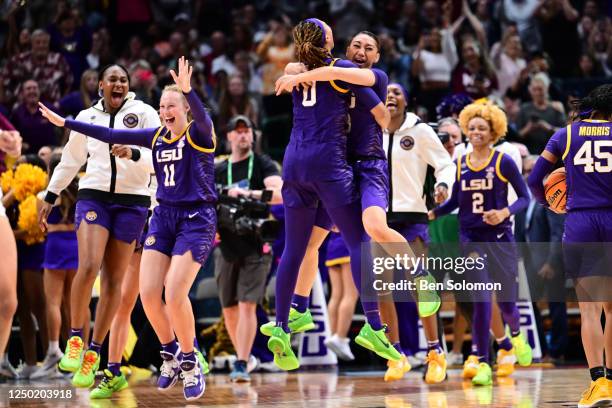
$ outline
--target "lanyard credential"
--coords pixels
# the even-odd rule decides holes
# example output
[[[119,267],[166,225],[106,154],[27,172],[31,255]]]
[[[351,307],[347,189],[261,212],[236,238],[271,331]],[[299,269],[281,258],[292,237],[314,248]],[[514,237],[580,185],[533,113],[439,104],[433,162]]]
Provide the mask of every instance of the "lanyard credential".
[[[247,180],[250,182],[253,170],[254,154],[251,152],[249,156],[248,168],[247,173]],[[233,180],[232,173],[232,164],[230,159],[228,159],[227,178],[227,183],[228,185],[232,185]]]

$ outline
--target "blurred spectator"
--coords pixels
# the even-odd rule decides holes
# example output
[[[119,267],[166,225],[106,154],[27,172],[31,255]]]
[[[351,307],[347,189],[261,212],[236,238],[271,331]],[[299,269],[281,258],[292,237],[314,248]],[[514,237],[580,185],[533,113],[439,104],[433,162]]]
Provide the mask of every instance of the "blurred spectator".
[[[413,77],[417,75],[420,83],[419,104],[424,105],[433,118],[433,113],[442,96],[446,95],[450,89],[451,74],[458,61],[458,57],[452,30],[448,28],[448,22],[445,18],[445,28],[440,30],[436,28],[423,31],[416,50],[413,56],[414,59],[411,68]]]
[[[152,71],[151,67],[146,60],[140,60],[135,62],[129,67],[131,80],[130,89],[136,94],[136,98],[151,106],[158,106],[161,95],[161,90],[158,84],[157,77]]]
[[[578,61],[578,66],[574,70],[574,75],[575,77],[587,79],[595,77],[599,77],[603,76],[603,71],[600,62],[592,55],[588,53],[583,53],[580,57]]]
[[[367,30],[371,28],[371,17],[375,11],[374,0],[329,0],[329,10],[335,21],[334,28],[334,38],[336,41],[336,45],[342,47],[343,43],[353,36],[357,32],[363,30]]]
[[[488,96],[497,89],[497,78],[485,51],[476,40],[469,38],[462,43],[462,62],[454,70],[452,82],[452,89],[454,93],[467,93],[471,98],[476,99]]]
[[[83,74],[80,81],[80,89],[67,95],[59,101],[59,108],[63,115],[74,118],[79,112],[92,106],[93,102],[98,99],[98,74],[96,70],[88,69]]]
[[[243,77],[247,85],[248,92],[255,94],[261,94],[263,89],[263,84],[262,79],[255,71],[253,62],[252,62],[249,54],[245,51],[240,51],[235,54],[234,59],[234,64],[238,73]]]
[[[540,24],[540,30],[542,34],[543,47],[547,52],[555,63],[552,75],[562,77],[570,77],[573,73],[573,66],[578,59],[580,52],[580,43],[576,26],[579,16],[577,11],[572,6],[569,0],[547,0],[539,10]]]
[[[96,69],[108,65],[114,60],[111,54],[110,37],[107,29],[102,29],[92,34],[92,45],[90,53],[86,57],[89,68]]]
[[[73,76],[67,63],[62,55],[49,50],[50,35],[42,29],[37,29],[31,35],[32,50],[22,53],[11,58],[2,71],[3,87],[10,101],[14,102],[16,96],[19,92],[19,85],[27,79],[34,79],[40,85],[41,99],[53,103],[58,102],[60,98],[71,90],[73,80]]]
[[[589,38],[589,46],[588,51],[593,54],[600,63],[605,73],[606,77],[612,76],[612,23],[609,18],[599,20],[594,26]]]
[[[284,23],[273,20],[270,23],[270,30],[257,48],[257,53],[262,63],[261,72],[263,84],[263,96],[275,95],[275,82],[279,77],[283,75],[285,66],[290,62],[294,61],[294,48],[290,31]]]
[[[238,23],[234,25],[232,31],[233,44],[233,48],[234,52],[244,51],[249,52],[253,49],[253,34],[248,26],[244,24]]]
[[[46,165],[48,170],[48,168],[50,163],[52,152],[52,148],[49,146],[44,146],[39,149],[37,154],[40,159],[43,160]]]
[[[550,101],[548,89],[550,84],[550,79],[545,73],[538,73],[531,80],[529,87],[529,92],[531,96],[531,101],[522,105],[519,114],[517,122],[517,126],[519,130],[519,137],[524,143],[532,154],[540,154],[544,149],[550,137],[558,128],[564,126],[566,119],[562,104],[557,101]]]
[[[258,117],[259,113],[255,100],[249,96],[243,77],[237,74],[228,77],[228,86],[226,91],[222,95],[219,102],[219,114],[217,124],[217,133],[223,135],[227,132],[227,126],[229,119],[235,116],[240,115],[248,117],[255,127],[259,124]]]
[[[49,26],[48,30],[50,37],[50,49],[63,55],[70,68],[75,80],[75,85],[80,78],[82,74],[88,67],[87,56],[91,49],[92,45],[91,33],[87,27],[83,25],[78,25],[77,19],[73,10],[64,10],[58,17],[55,23]]]
[[[526,68],[527,64],[524,58],[522,58],[522,46],[517,31],[510,29],[505,32],[497,52],[492,54],[492,58],[497,72],[498,88],[496,94],[501,97],[506,93],[507,89],[511,87],[518,79],[522,71]]]
[[[39,111],[38,102],[41,101],[41,95],[38,83],[34,80],[26,80],[21,87],[21,95],[23,102],[16,107],[10,118],[11,122],[20,133],[23,139],[23,153],[37,154],[39,150],[42,146],[55,146],[59,145],[59,139],[57,136],[55,126],[46,120]],[[52,106],[48,103],[47,106]]]
[[[456,119],[450,117],[446,117],[438,121],[438,134],[445,148],[451,157],[454,157],[454,154],[456,146],[462,143],[462,133],[460,128]]]
[[[545,0],[525,0],[521,1],[515,0],[503,0],[503,11],[504,15],[507,20],[516,24],[523,44],[528,53],[541,51],[542,45],[541,35],[538,29],[537,20],[534,16]]]
[[[401,84],[406,87],[408,86],[411,68],[412,60],[411,56],[400,53],[396,45],[394,37],[386,32],[384,32],[379,35],[380,47],[380,57],[379,61],[376,65],[376,67],[386,72],[389,78],[389,82],[396,82]]]
[[[125,50],[122,57],[118,62],[125,66],[128,67],[133,63],[142,59],[146,59],[146,55],[144,45],[142,39],[139,35],[135,35],[130,38],[128,45]]]
[[[442,18],[439,5],[437,1],[431,0],[426,0],[421,7],[421,19],[424,25],[425,26],[436,27],[441,25],[441,18]]]
[[[210,40],[210,47],[205,47],[201,52],[205,66],[205,74],[210,85],[215,86],[217,81],[216,80],[215,75],[220,69],[225,69],[228,74],[233,74],[233,65],[227,55],[227,40],[225,34],[219,30],[212,33]]]

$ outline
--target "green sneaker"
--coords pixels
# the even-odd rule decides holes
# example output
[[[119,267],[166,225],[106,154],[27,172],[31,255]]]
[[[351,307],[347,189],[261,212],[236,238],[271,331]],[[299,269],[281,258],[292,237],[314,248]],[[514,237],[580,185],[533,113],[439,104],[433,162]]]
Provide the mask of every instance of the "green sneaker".
[[[195,352],[195,353],[201,365],[202,369],[202,374],[206,375],[207,374],[210,372],[210,369],[208,364],[202,353],[196,347]]]
[[[288,326],[292,333],[298,333],[314,329],[315,325],[309,308],[305,312],[301,313],[292,307],[290,310],[289,317]],[[268,322],[260,327],[260,332],[265,335],[269,337],[276,326],[276,322]]]
[[[481,362],[478,367],[476,375],[472,380],[472,385],[479,385],[484,386],[492,384],[492,372],[491,368],[488,363]]]
[[[113,393],[118,392],[128,387],[128,383],[125,377],[122,373],[118,376],[114,376],[107,368],[104,372],[104,376],[103,378],[96,388],[91,391],[90,396],[91,399],[107,399],[111,397]]]
[[[527,366],[531,365],[532,361],[532,350],[529,344],[525,339],[523,334],[521,333],[515,337],[511,337],[511,341],[513,345],[518,362],[520,366]]]
[[[420,289],[421,281],[428,282],[428,285],[437,283],[435,279],[429,272],[426,276],[416,278],[415,281],[417,292],[417,300],[418,312],[420,317],[427,317],[435,314],[439,309],[441,305],[441,300],[436,290],[424,289]]]
[[[386,329],[386,326],[377,331],[373,330],[369,323],[366,323],[362,328],[355,340],[356,343],[367,349],[388,360],[398,361],[401,359],[401,355],[388,340],[385,333]]]
[[[75,374],[72,380],[72,384],[76,387],[83,388],[87,388],[91,387],[94,383],[95,379],[95,375],[98,369],[100,362],[100,358],[99,354],[92,350],[87,350],[84,356],[83,360],[79,369]]]
[[[299,366],[299,362],[294,353],[291,347],[290,338],[290,334],[285,332],[282,327],[275,327],[272,331],[270,338],[268,341],[268,348],[274,355],[274,363],[280,368],[285,371],[297,369]]]
[[[81,356],[83,349],[84,345],[83,341],[80,337],[76,336],[72,336],[68,341],[66,347],[65,352],[62,358],[59,363],[59,368],[64,371],[71,372],[75,372],[79,369],[81,362]]]

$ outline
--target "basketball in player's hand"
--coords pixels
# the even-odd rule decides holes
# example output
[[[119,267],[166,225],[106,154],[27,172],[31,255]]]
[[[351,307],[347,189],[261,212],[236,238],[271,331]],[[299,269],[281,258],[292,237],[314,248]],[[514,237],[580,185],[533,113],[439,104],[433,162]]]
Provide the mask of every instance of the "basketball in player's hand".
[[[545,189],[545,197],[550,209],[556,213],[562,214],[566,212],[567,191],[566,180],[566,175],[565,168],[561,167],[553,171],[546,180],[544,185]]]

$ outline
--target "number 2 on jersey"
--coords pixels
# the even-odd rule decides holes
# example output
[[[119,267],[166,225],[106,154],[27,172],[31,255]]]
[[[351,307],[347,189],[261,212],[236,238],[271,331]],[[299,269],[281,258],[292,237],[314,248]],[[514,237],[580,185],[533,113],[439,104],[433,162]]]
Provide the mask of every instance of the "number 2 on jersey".
[[[602,148],[608,148],[612,147],[612,140],[600,140],[594,141],[588,140],[582,145],[574,157],[573,162],[574,166],[584,166],[584,173],[591,173],[595,172],[604,173],[608,173],[612,171],[612,152],[608,151],[602,151]]]
[[[175,186],[175,179],[174,181],[175,173],[175,169],[174,164],[170,164],[168,165],[164,165],[163,169],[165,177],[164,182],[164,186],[168,187]]]
[[[313,83],[313,85],[307,88],[303,86],[303,98],[302,105],[306,107],[310,107],[315,105],[316,103],[316,83]]]
[[[473,206],[472,211],[473,214],[478,214],[483,213],[483,208],[484,196],[482,193],[478,192],[474,192],[472,195],[472,202]]]

